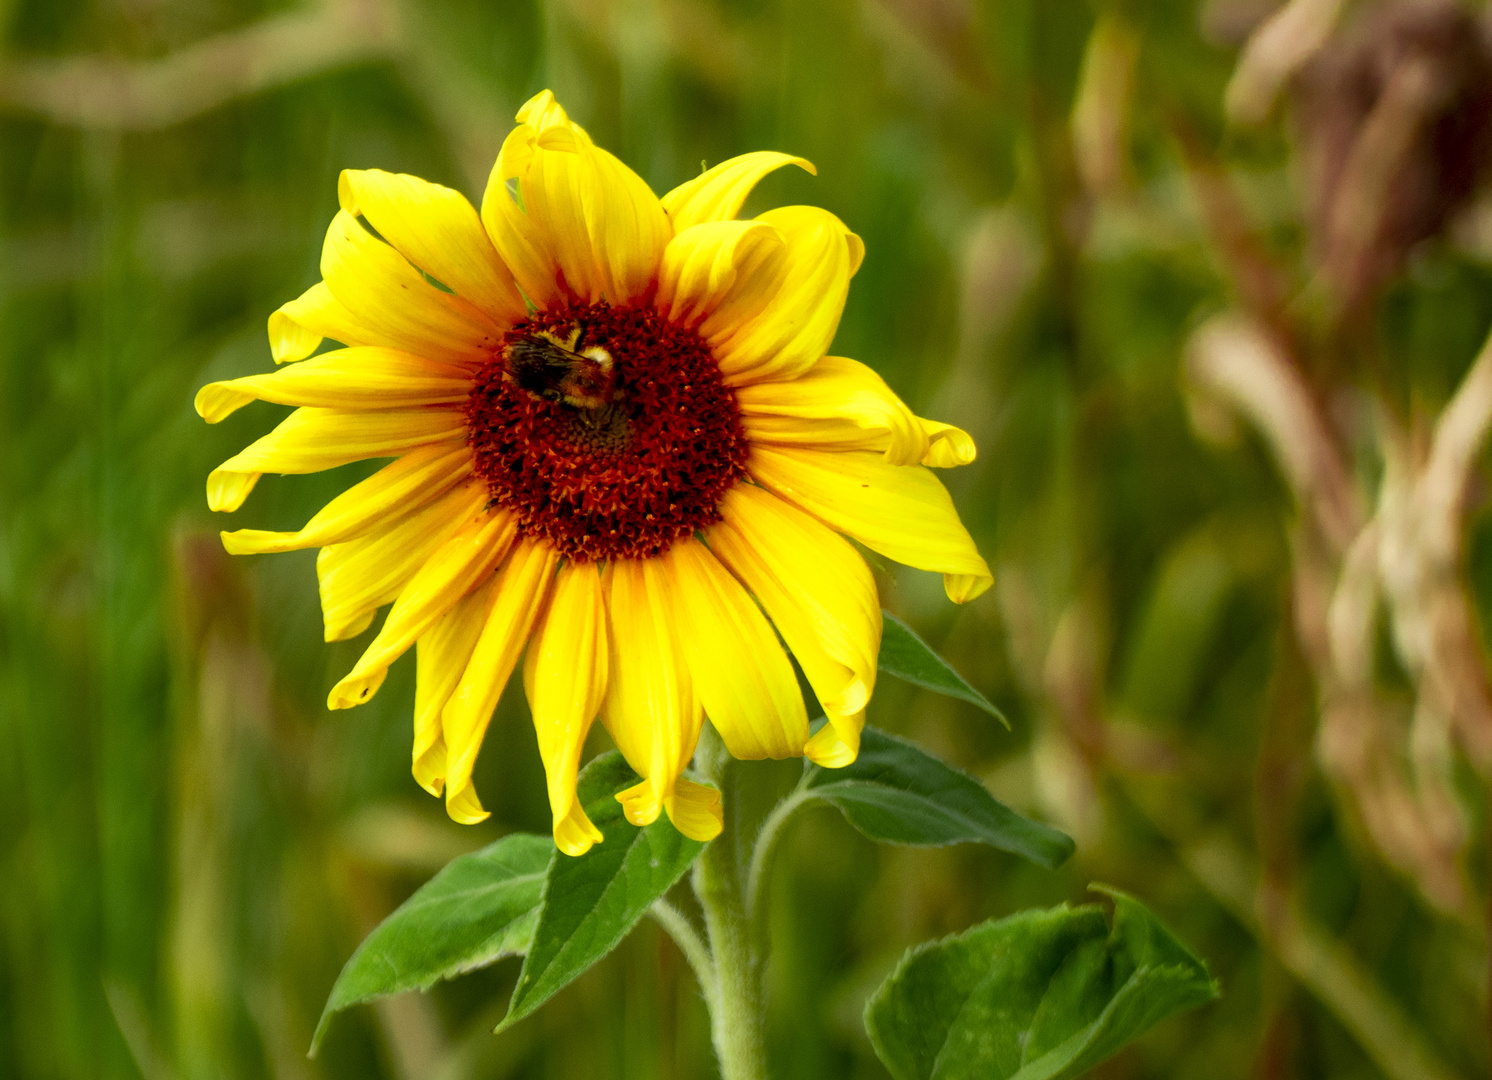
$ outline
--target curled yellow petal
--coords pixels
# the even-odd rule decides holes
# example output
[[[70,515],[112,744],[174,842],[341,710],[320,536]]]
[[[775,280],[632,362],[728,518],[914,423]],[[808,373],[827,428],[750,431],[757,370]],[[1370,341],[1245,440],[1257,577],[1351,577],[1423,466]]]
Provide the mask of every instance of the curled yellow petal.
[[[277,427],[210,473],[207,484],[208,506],[215,511],[232,511],[239,508],[263,473],[298,474],[318,471],[370,458],[396,456],[419,445],[459,438],[465,427],[461,411],[448,407],[367,411],[348,411],[303,407],[291,414]]]
[[[519,124],[529,126],[536,132],[542,132],[556,126],[572,128],[577,131],[582,131],[570,122],[567,114],[552,92],[546,89],[535,94],[521,106],[515,118]]]
[[[793,206],[767,212],[754,220],[772,225],[784,238],[783,248],[746,274],[740,274],[734,287],[699,329],[714,353],[727,381],[736,386],[758,381],[792,379],[804,373],[826,354],[837,330],[862,245],[835,215],[817,207]]]
[[[670,797],[665,800],[665,810],[674,826],[685,836],[696,841],[707,842],[719,835],[723,828],[722,795],[716,788],[680,776]]]
[[[815,519],[761,488],[742,484],[730,491],[720,503],[722,521],[705,532],[712,552],[759,601],[798,662],[827,714],[847,715],[863,711],[875,687],[882,623],[875,582],[863,558],[848,542]]]
[[[774,630],[746,591],[698,540],[685,537],[659,557],[675,580],[676,616],[694,687],[709,720],[721,735],[730,753],[738,759],[786,758],[799,756],[808,738],[808,720],[795,675]]]
[[[662,811],[664,798],[672,796],[673,786],[669,787],[666,794],[660,794],[657,783],[650,779],[644,779],[637,784],[616,794],[616,798],[623,808],[624,815],[629,822],[640,827],[652,824]]]
[[[828,722],[809,740],[803,755],[816,764],[826,768],[842,768],[852,763],[858,755],[865,718],[864,709],[850,714],[839,714],[832,711],[826,711]]]
[[[519,110],[519,126],[505,140],[484,195],[481,218],[503,260],[512,270],[524,294],[539,307],[547,307],[571,295],[589,303],[605,298],[615,304],[626,303],[645,292],[655,280],[660,258],[673,230],[655,194],[634,171],[592,142],[589,135],[569,118],[547,90]]]
[[[826,449],[852,449],[881,450],[890,464],[901,465],[920,463],[929,450],[929,439],[923,425],[874,370],[855,360],[826,355],[798,378],[785,381],[762,382],[740,387],[735,391],[748,437],[781,445]]]
[[[651,824],[663,810],[680,833],[694,840],[706,842],[715,838],[723,830],[723,816],[720,792],[716,789],[679,776],[664,794],[659,795],[653,780],[644,780],[616,795],[628,820],[639,825]]]
[[[445,539],[488,501],[485,485],[474,480],[461,485],[436,500],[408,514],[386,530],[323,548],[318,554],[317,569],[326,641],[343,640],[363,631],[378,608],[394,600]]]
[[[446,804],[448,813],[456,822],[473,823],[487,818],[470,779],[485,732],[501,693],[524,647],[550,589],[558,559],[554,549],[543,541],[521,540],[499,572],[496,595],[465,672],[442,712],[442,729],[446,752]]]
[[[460,365],[481,365],[501,344],[502,328],[471,302],[435,287],[403,256],[368,231],[353,215],[340,210],[328,228],[321,258],[321,273],[334,298],[347,309],[370,340],[362,343],[379,344]]]
[[[394,174],[378,170],[344,170],[339,181],[339,198],[343,211],[364,217],[390,245],[416,267],[483,311],[501,328],[526,317],[527,308],[511,274],[493,246],[475,209],[460,192],[405,174]]]
[[[470,451],[459,441],[426,444],[410,451],[332,500],[298,532],[277,532],[248,529],[220,533],[226,550],[231,554],[259,554],[325,546],[353,539],[397,519],[444,493],[472,472]]]
[[[578,856],[603,839],[601,833],[586,815],[575,794],[581,750],[603,699],[608,679],[608,652],[606,618],[599,571],[594,563],[568,563],[559,570],[549,602],[532,634],[524,665],[524,681],[546,774],[555,843],[567,855]]]
[[[773,151],[758,151],[731,158],[668,192],[660,202],[672,221],[676,233],[706,222],[726,221],[735,218],[746,198],[761,179],[769,173],[790,164],[798,166],[816,176],[816,168],[807,159]]]
[[[517,525],[509,512],[483,504],[434,552],[400,592],[379,633],[351,671],[329,692],[328,709],[346,709],[368,700],[383,682],[390,665],[423,635],[462,597],[489,578],[516,538]]]
[[[268,331],[273,359],[278,364],[301,360],[312,354],[326,337],[349,346],[375,344],[376,340],[332,294],[325,282],[318,282],[296,299],[286,303],[268,317]]]
[[[745,319],[759,312],[772,299],[768,289],[735,291],[738,280],[763,281],[762,267],[779,259],[785,242],[780,232],[765,222],[720,221],[695,226],[675,235],[663,252],[656,306],[670,321],[692,327],[711,315],[731,296],[737,318]]]
[[[432,795],[440,796],[444,789],[447,756],[441,721],[441,713],[467,668],[495,598],[498,579],[493,574],[482,584],[462,598],[421,637],[416,647],[417,671],[412,759],[412,773],[419,784]]]
[[[973,438],[965,431],[952,425],[919,417],[918,421],[926,434],[928,441],[928,450],[921,459],[922,464],[934,467],[948,468],[970,464],[977,458],[977,451]]]
[[[604,581],[609,623],[610,677],[601,717],[617,746],[643,782],[617,796],[629,821],[639,826],[650,824],[665,809],[673,817],[680,774],[692,756],[701,731],[702,713],[692,682],[673,612],[676,600],[676,584],[662,559],[618,560],[607,565]],[[691,796],[690,810],[698,809],[699,801]]]
[[[985,570],[966,573],[944,573],[945,594],[955,603],[965,603],[982,595],[993,583],[992,576],[987,568]]]
[[[213,383],[200,388],[194,403],[197,411],[208,423],[217,423],[253,400],[300,406],[369,410],[465,402],[471,390],[471,370],[380,347],[356,347],[325,353],[279,371]]]
[[[864,451],[830,452],[802,449],[783,451],[760,443],[753,448],[749,470],[760,483],[831,526],[892,559],[917,568],[943,572],[948,596],[960,603],[982,594],[993,582],[988,566],[978,553],[941,482],[924,466],[889,466],[882,455]]]

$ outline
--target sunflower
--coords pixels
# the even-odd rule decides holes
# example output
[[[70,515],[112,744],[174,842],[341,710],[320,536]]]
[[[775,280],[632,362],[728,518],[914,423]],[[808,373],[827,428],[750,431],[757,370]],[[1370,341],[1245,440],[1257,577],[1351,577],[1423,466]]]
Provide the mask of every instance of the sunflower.
[[[631,822],[648,825],[663,811],[684,835],[707,841],[722,828],[718,791],[683,776],[707,717],[737,759],[805,757],[830,768],[853,761],[874,681],[882,622],[874,579],[852,540],[907,565],[943,573],[949,598],[962,603],[989,588],[991,577],[932,467],[973,461],[974,444],[964,431],[915,416],[868,366],[827,353],[864,248],[860,239],[824,209],[793,205],[737,221],[740,205],[763,175],[804,159],[765,151],[729,159],[658,199],[639,176],[594,143],[546,90],[523,106],[493,168],[479,214],[460,193],[408,175],[345,170],[321,260],[322,281],[269,316],[272,357],[284,370],[204,386],[195,405],[210,424],[255,399],[298,407],[279,426],[210,473],[206,491],[213,511],[238,510],[262,473],[308,473],[376,457],[394,460],[329,503],[298,532],[224,531],[229,553],[261,553],[315,547],[326,640],[358,636],[386,603],[393,606],[363,656],[329,694],[332,710],[368,701],[401,653],[417,649],[413,776],[462,823],[484,819],[472,769],[497,700],[519,660],[545,767],[557,846],[575,856],[602,838],[575,798],[581,747],[597,716],[642,782],[618,795]],[[813,735],[786,644],[829,721]],[[324,338],[346,347],[316,353]]]

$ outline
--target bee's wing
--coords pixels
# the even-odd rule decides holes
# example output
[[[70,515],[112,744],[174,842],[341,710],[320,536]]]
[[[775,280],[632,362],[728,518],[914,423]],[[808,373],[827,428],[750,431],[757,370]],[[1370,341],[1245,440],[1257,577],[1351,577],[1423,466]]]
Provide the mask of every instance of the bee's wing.
[[[509,358],[511,364],[527,369],[561,373],[567,370],[572,362],[568,351],[544,339],[521,339],[509,346]]]

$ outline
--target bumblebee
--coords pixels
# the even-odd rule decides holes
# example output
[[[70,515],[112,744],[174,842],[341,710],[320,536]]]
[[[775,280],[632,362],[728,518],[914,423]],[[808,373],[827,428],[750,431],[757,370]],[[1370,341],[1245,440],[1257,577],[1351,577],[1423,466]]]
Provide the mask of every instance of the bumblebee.
[[[522,336],[508,344],[505,367],[513,382],[536,398],[562,403],[576,409],[590,411],[600,410],[612,402],[615,391],[615,371],[612,356],[603,347],[584,345],[585,327],[579,324],[565,338],[541,329]]]

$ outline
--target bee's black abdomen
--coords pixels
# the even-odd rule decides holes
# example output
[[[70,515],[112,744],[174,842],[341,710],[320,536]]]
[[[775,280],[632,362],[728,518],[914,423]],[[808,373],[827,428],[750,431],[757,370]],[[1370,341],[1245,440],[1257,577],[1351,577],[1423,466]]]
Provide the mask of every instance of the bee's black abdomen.
[[[556,346],[544,339],[526,337],[513,342],[508,348],[507,367],[514,380],[521,388],[534,395],[549,400],[558,400],[560,395],[558,387],[570,370],[570,364],[565,354]]]
[[[521,336],[509,344],[506,357],[506,367],[514,382],[533,396],[547,401],[562,402],[573,407],[591,409],[603,405],[609,400],[613,381],[608,358],[603,350],[604,367],[593,356],[579,354],[555,341],[547,333]],[[578,330],[573,337],[578,341],[580,334]]]

